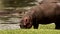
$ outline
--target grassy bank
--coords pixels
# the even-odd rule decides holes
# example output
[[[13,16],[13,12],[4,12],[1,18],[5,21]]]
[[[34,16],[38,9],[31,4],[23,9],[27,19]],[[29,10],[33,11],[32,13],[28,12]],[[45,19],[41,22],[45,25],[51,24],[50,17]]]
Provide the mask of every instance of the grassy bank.
[[[0,30],[0,34],[60,34],[60,30],[53,29],[55,28],[55,25],[53,24],[49,24],[47,25],[42,25],[38,27],[40,28],[36,29],[32,29],[34,28],[28,29],[20,29],[8,30]]]
[[[60,30],[56,30],[46,29],[17,29],[15,30],[0,30],[0,34],[60,34]]]

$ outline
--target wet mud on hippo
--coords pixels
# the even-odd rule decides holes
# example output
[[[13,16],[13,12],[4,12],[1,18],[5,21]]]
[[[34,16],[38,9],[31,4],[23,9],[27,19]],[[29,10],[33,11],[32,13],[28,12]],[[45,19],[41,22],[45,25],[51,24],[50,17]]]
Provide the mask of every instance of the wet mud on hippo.
[[[43,3],[39,5],[33,7],[29,10],[28,11],[22,18],[20,24],[20,28],[31,28],[33,25],[34,29],[38,29],[39,24],[46,24],[55,23],[55,29],[60,29],[60,5],[55,2],[50,2],[52,3],[47,2],[49,3]]]

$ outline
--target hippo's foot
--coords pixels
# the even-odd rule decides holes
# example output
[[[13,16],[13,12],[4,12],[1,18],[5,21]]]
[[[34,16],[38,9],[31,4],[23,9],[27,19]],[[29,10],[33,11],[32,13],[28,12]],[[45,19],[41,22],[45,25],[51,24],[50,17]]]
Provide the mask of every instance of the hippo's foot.
[[[39,24],[35,24],[33,25],[34,29],[38,29]]]
[[[60,29],[60,23],[56,23],[55,26],[56,24],[55,29]]]

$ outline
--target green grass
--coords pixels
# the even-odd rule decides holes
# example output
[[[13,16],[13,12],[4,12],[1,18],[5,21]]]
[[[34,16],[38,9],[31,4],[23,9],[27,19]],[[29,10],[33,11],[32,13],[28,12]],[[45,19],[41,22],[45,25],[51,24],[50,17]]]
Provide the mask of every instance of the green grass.
[[[20,29],[8,30],[0,30],[0,34],[60,34],[60,30],[53,29],[55,28],[55,25],[53,24],[49,24],[47,25],[42,25],[38,27],[40,28],[36,29],[32,29],[34,28],[28,29]]]

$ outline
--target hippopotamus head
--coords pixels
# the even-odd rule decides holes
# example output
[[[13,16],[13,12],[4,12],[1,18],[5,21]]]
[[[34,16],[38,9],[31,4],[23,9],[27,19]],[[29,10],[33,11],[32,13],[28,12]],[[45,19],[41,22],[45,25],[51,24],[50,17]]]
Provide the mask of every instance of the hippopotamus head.
[[[24,17],[21,19],[20,25],[20,28],[27,29],[31,28],[32,26],[31,18],[28,16]]]

